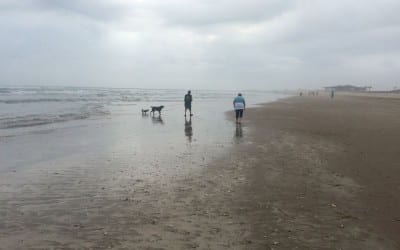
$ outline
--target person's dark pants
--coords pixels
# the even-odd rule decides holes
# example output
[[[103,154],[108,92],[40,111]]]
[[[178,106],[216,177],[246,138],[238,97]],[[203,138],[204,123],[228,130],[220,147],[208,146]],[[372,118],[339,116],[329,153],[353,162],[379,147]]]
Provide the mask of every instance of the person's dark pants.
[[[235,110],[236,114],[236,119],[244,117],[243,116],[243,109],[237,109],[239,110]]]

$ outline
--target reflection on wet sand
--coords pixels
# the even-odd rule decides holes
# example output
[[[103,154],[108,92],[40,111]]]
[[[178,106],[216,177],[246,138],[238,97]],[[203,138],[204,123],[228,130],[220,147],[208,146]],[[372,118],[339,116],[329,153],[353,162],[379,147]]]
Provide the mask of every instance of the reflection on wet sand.
[[[185,116],[185,127],[184,132],[185,130],[185,136],[187,136],[189,142],[192,142],[193,130],[192,125],[192,121],[190,116],[189,121]]]
[[[240,142],[242,137],[243,137],[243,132],[242,125],[239,123],[236,124],[235,134],[234,138],[236,142]]]
[[[156,116],[151,116],[152,120],[153,123],[156,124],[160,124],[164,125],[164,123],[162,117],[160,116],[154,117]]]

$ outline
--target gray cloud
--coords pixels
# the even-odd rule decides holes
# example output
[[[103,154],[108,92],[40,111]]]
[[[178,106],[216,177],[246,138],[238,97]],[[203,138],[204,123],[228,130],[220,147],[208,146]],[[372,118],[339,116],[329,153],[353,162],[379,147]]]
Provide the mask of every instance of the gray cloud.
[[[84,0],[65,1],[57,0],[42,0],[18,1],[2,0],[0,4],[0,84],[47,84],[140,87],[182,88],[250,88],[271,89],[317,87],[335,83],[366,84],[379,88],[390,88],[399,84],[400,60],[400,17],[397,13],[400,9],[400,3],[396,0],[386,0],[378,2],[373,0],[327,1],[299,0],[201,1],[188,1],[170,0],[166,1]]]
[[[279,0],[261,1],[257,0],[239,1],[233,2],[228,0],[214,1],[191,1],[176,1],[175,3],[165,2],[164,5],[156,6],[155,10],[158,12],[171,24],[179,26],[187,26],[191,27],[198,26],[213,26],[221,24],[248,22],[259,22],[269,18],[275,17],[280,15],[295,5],[295,0]]]

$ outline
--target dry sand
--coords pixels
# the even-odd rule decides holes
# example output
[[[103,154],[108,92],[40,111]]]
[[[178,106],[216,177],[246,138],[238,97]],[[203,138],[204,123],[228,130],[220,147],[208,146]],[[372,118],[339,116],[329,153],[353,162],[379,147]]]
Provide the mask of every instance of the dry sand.
[[[105,160],[105,165],[112,165],[113,172],[100,174],[96,168],[61,174],[67,170],[53,166],[46,176],[34,172],[25,174],[27,178],[19,178],[20,183],[8,183],[14,173],[8,173],[1,176],[0,233],[0,249],[7,249],[369,249],[400,249],[400,167],[399,163],[400,147],[400,100],[369,97],[338,96],[333,100],[320,96],[316,97],[297,97],[286,99],[257,108],[246,110],[243,127],[239,126],[232,133],[236,145],[227,152],[202,168],[196,168],[181,175],[163,178],[139,176],[130,168],[118,162],[118,156],[111,161]],[[102,159],[87,159],[89,166]],[[20,191],[16,197],[13,187],[17,187]],[[73,158],[64,162],[74,162]],[[189,166],[191,162],[182,162]]]

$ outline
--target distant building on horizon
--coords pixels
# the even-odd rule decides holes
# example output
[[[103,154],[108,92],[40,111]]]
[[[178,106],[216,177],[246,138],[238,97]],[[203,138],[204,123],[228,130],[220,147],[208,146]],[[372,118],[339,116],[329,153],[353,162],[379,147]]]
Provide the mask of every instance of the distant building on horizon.
[[[325,91],[335,91],[352,92],[363,92],[370,91],[372,87],[368,86],[358,87],[360,86],[348,85],[335,85],[337,86],[332,86],[324,87]]]

